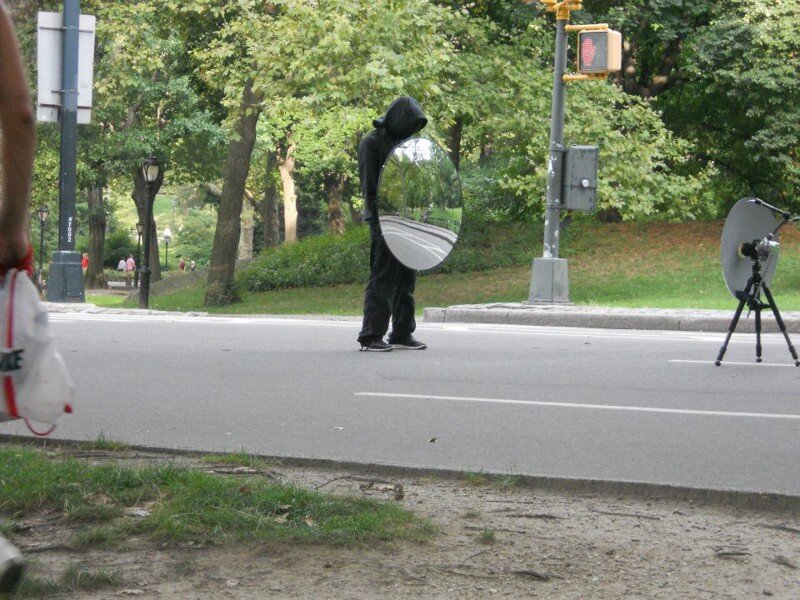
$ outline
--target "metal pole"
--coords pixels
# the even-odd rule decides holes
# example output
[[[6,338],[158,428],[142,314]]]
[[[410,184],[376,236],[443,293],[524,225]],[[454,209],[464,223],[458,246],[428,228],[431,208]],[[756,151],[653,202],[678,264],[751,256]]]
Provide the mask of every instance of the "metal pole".
[[[44,240],[44,220],[40,218],[40,237],[39,256],[39,260],[38,271],[39,275],[38,280],[40,284],[43,282],[43,262]]]
[[[84,301],[84,286],[79,253],[75,252],[75,227],[77,144],[78,65],[80,4],[80,0],[64,0],[63,19],[62,82],[60,168],[59,191],[59,227],[58,250],[54,253],[47,293],[49,301]]]
[[[141,246],[142,234],[137,232],[137,251],[136,260],[137,268],[134,275],[134,288],[139,288],[139,283],[141,268]]]
[[[139,302],[139,308],[147,309],[149,305],[150,264],[150,247],[151,231],[152,213],[154,198],[154,182],[147,182],[147,199],[145,219],[144,237],[143,241],[144,247],[144,254],[141,272]]]
[[[567,260],[558,258],[560,210],[563,174],[565,106],[566,87],[563,78],[566,71],[568,42],[566,27],[569,16],[569,10],[558,10],[556,24],[556,39],[551,116],[550,151],[549,155],[543,252],[542,258],[535,259],[533,270],[529,302],[569,302],[569,296],[567,270]]]

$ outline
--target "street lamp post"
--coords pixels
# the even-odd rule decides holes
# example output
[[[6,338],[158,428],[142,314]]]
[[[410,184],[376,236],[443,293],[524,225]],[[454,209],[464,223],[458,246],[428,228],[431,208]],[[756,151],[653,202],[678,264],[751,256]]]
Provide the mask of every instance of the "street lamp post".
[[[150,271],[150,238],[152,219],[152,212],[155,196],[154,192],[155,184],[158,178],[160,169],[160,165],[157,159],[151,157],[142,161],[142,173],[147,189],[147,196],[144,227],[144,253],[141,272],[141,281],[139,299],[139,308],[148,309],[149,301]]]
[[[163,232],[163,238],[165,245],[165,271],[168,270],[168,257],[169,243],[171,239],[171,231],[168,225]]]
[[[137,247],[136,262],[137,268],[134,275],[134,288],[138,288],[141,268],[141,245],[142,237],[144,229],[144,224],[138,221],[136,225],[137,233]]]
[[[37,211],[38,217],[40,224],[40,237],[39,254],[38,277],[38,281],[41,286],[43,279],[42,273],[43,267],[44,237],[44,225],[46,220],[49,215],[49,210],[46,206],[42,206]]]

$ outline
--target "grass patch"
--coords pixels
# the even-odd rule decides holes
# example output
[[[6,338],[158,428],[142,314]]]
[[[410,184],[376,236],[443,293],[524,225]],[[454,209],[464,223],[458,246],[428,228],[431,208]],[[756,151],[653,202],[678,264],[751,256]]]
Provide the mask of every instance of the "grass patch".
[[[569,260],[570,296],[575,304],[632,307],[722,309],[734,311],[736,303],[727,290],[722,278],[719,257],[719,242],[723,222],[598,224],[581,220],[564,229],[561,254]],[[534,227],[515,225],[494,225],[461,241],[442,271],[422,275],[418,281],[415,294],[418,315],[425,307],[524,301],[529,297],[532,258],[540,253],[541,234]],[[203,306],[204,284],[173,293],[153,297],[150,304],[154,309],[176,311],[204,311],[227,314],[310,314],[361,315],[366,275],[362,273],[358,282],[324,287],[298,287],[259,292],[242,291],[242,302],[209,309]],[[772,287],[782,311],[800,311],[800,229],[784,228],[781,233],[781,259]]]
[[[262,477],[237,478],[214,475],[172,465],[136,468],[114,465],[93,465],[67,457],[51,457],[38,450],[14,446],[2,446],[0,450],[0,513],[20,518],[48,509],[62,511],[66,521],[81,526],[72,542],[80,546],[115,544],[133,533],[169,542],[177,541],[222,542],[231,539],[302,540],[336,544],[350,544],[365,541],[400,539],[424,540],[435,531],[430,523],[392,503],[357,497],[339,497],[270,482]],[[125,516],[125,507],[147,507],[147,517]]]
[[[48,598],[66,593],[91,592],[118,587],[123,583],[119,575],[106,568],[92,570],[82,566],[71,564],[64,570],[58,578],[42,577],[36,573],[42,569],[39,563],[31,561],[28,566],[15,592],[11,597],[15,600],[42,598]]]
[[[82,449],[94,451],[109,451],[114,452],[128,450],[128,445],[122,442],[108,438],[107,438],[102,431],[94,440],[83,442],[79,445]]]
[[[481,473],[475,473],[469,472],[464,475],[464,482],[467,487],[478,487],[483,486],[487,484],[487,476]]]
[[[126,296],[119,294],[86,294],[86,301],[99,307],[114,308],[123,308],[127,306],[126,301]]]
[[[84,591],[96,591],[111,587],[118,587],[122,581],[118,575],[107,569],[103,568],[93,571],[84,567],[80,567],[75,565],[70,565],[62,574],[61,579],[66,590],[73,592]]]
[[[202,455],[201,460],[207,463],[249,467],[257,469],[271,466],[271,462],[251,455],[244,450],[238,452],[233,453],[213,454]]]
[[[23,600],[39,598],[50,598],[65,591],[59,583],[51,579],[31,574],[29,567],[23,575],[14,594],[10,597],[14,600]]]
[[[516,487],[520,484],[520,477],[511,475],[507,476],[503,476],[495,478],[493,482],[494,486],[503,491]]]
[[[492,530],[482,530],[478,535],[478,541],[483,544],[491,544],[495,543],[496,539],[495,532]]]

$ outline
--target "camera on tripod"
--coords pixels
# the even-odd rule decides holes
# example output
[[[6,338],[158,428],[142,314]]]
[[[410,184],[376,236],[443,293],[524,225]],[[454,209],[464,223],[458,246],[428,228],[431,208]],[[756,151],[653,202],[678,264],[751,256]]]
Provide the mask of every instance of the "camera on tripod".
[[[745,242],[740,245],[739,253],[742,258],[746,257],[755,260],[766,261],[773,250],[777,251],[780,246],[779,242],[775,241],[773,233],[770,233],[762,239],[757,239],[752,242]]]
[[[762,362],[762,345],[761,341],[762,325],[762,310],[771,309],[796,366],[800,366],[800,359],[791,341],[769,286],[776,269],[779,246],[778,237],[780,229],[788,223],[800,222],[800,216],[794,216],[757,198],[745,198],[738,201],[731,210],[724,225],[721,243],[721,260],[724,278],[730,292],[738,301],[738,305],[728,329],[728,333],[715,361],[715,365],[720,366],[733,333],[745,307],[755,312],[756,362]],[[766,299],[762,300],[762,291]]]

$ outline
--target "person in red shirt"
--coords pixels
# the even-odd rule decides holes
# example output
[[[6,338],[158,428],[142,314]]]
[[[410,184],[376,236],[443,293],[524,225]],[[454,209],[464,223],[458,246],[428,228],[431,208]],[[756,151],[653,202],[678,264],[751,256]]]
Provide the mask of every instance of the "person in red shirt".
[[[88,253],[83,253],[82,258],[81,264],[84,275],[85,275],[88,269],[89,261]]]

